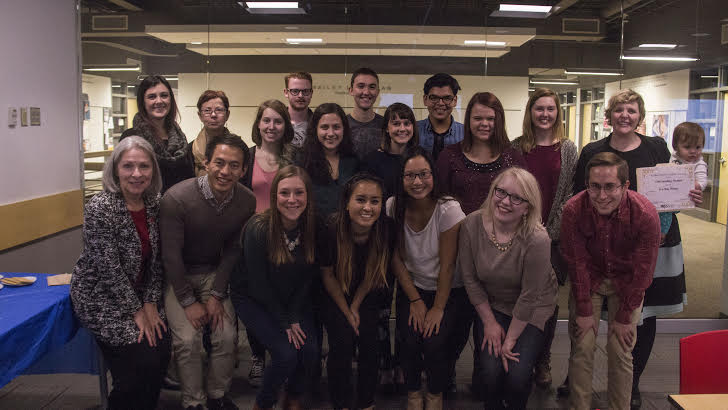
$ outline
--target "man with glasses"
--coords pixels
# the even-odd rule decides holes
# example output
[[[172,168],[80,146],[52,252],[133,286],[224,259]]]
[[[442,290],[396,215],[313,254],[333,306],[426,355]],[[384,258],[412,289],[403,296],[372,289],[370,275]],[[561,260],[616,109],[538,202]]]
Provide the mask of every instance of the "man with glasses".
[[[205,90],[197,101],[198,116],[203,125],[203,129],[199,133],[195,140],[190,145],[190,151],[191,159],[194,165],[195,175],[199,176],[207,174],[205,164],[205,152],[208,141],[213,138],[229,132],[225,125],[230,116],[228,96],[222,91]]]
[[[285,76],[285,85],[284,94],[289,102],[288,110],[294,130],[294,137],[291,143],[297,147],[302,147],[306,137],[308,122],[313,113],[309,108],[313,93],[311,73],[305,72],[294,72]]]
[[[352,73],[349,93],[354,99],[354,108],[351,114],[346,116],[349,123],[354,151],[360,161],[364,159],[369,153],[378,149],[382,143],[382,130],[385,118],[374,111],[375,103],[379,94],[379,81],[377,73],[369,68],[359,68]]]
[[[567,263],[571,282],[569,332],[572,347],[569,366],[570,409],[591,409],[592,387],[592,375],[596,337],[598,332],[603,300],[607,298],[608,316],[608,407],[615,409],[630,409],[633,369],[632,350],[636,341],[636,326],[640,319],[645,290],[651,283],[656,263],[660,238],[660,223],[656,209],[645,196],[629,189],[627,162],[611,152],[603,152],[593,156],[586,166],[586,190],[575,195],[564,205],[561,228],[561,251]]]
[[[445,146],[453,144],[463,140],[464,134],[464,125],[455,121],[452,115],[453,108],[457,105],[457,93],[461,89],[456,79],[446,73],[437,73],[425,81],[424,88],[423,102],[429,112],[428,118],[418,121],[418,126],[421,146],[433,155],[435,162],[439,154]]]

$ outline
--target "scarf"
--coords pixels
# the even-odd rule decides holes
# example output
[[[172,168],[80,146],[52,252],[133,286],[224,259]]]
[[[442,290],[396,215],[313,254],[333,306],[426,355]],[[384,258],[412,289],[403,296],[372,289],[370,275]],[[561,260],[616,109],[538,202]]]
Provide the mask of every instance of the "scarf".
[[[185,157],[188,145],[186,137],[176,122],[167,130],[168,138],[166,143],[155,135],[154,129],[150,123],[148,122],[137,113],[133,119],[133,128],[138,131],[140,135],[151,144],[158,159],[165,160],[169,162],[175,162]]]

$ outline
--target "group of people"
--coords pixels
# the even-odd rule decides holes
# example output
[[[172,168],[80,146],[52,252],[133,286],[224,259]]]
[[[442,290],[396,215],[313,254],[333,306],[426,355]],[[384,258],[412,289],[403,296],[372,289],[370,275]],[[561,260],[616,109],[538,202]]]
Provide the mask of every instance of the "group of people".
[[[569,329],[572,349],[567,383],[572,409],[590,408],[594,344],[604,299],[609,312],[609,406],[620,410],[639,405],[639,380],[655,338],[655,316],[680,311],[686,294],[679,228],[675,214],[660,215],[636,189],[636,169],[673,161],[700,164],[703,130],[690,124],[676,127],[672,158],[664,140],[635,133],[645,114],[643,98],[629,89],[612,96],[605,114],[614,131],[605,139],[588,144],[580,154],[564,133],[560,102],[553,90],[537,89],[527,101],[521,136],[511,141],[506,134],[504,109],[498,98],[490,92],[475,93],[466,106],[464,124],[453,120],[460,86],[451,75],[438,73],[424,83],[423,101],[430,115],[418,122],[411,108],[396,102],[381,116],[375,112],[380,79],[372,69],[362,68],[352,73],[349,91],[356,106],[349,116],[334,102],[308,109],[314,91],[310,73],[286,75],[284,93],[290,105],[271,99],[260,104],[251,133],[252,149],[225,127],[231,103],[223,91],[204,91],[196,107],[204,128],[190,144],[176,122],[177,109],[171,87],[162,76],[147,76],[138,88],[138,112],[104,167],[103,190],[87,203],[84,220],[84,248],[74,270],[70,293],[78,319],[94,334],[114,379],[108,405],[113,409],[154,409],[168,368],[175,368],[181,386],[183,407],[191,409],[237,409],[229,394],[234,367],[239,320],[245,326],[252,353],[249,381],[259,387],[255,409],[272,409],[284,388],[284,409],[302,409],[302,398],[321,375],[323,333],[329,335],[326,368],[330,403],[337,409],[373,408],[378,383],[395,381],[406,389],[408,410],[443,409],[443,395],[453,383],[456,362],[473,333],[473,388],[488,409],[525,408],[533,384],[551,386],[550,353],[558,313],[557,288],[570,278]],[[394,296],[397,317],[394,338],[388,330]],[[689,193],[696,203],[703,201],[700,185]],[[357,363],[356,382],[352,374],[352,361]]]

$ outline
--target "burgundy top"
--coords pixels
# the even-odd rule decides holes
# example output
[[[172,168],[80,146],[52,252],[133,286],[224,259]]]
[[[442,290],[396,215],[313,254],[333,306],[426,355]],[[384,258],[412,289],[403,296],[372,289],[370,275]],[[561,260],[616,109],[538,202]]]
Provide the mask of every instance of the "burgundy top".
[[[467,215],[480,208],[487,196],[492,182],[503,170],[513,166],[517,166],[525,169],[527,165],[521,153],[511,147],[506,148],[494,162],[482,164],[473,162],[466,157],[462,150],[462,141],[445,147],[438,157],[436,168],[441,190],[456,197],[461,204],[463,212]]]
[[[134,286],[136,287],[141,286],[144,282],[144,274],[147,264],[151,257],[152,252],[149,235],[149,231],[146,219],[146,208],[142,208],[140,211],[129,211],[131,215],[141,242],[142,259],[141,260],[140,270],[137,276]]]
[[[641,305],[645,291],[652,281],[660,242],[660,223],[656,209],[646,197],[634,191],[626,190],[618,209],[609,216],[599,215],[593,207],[587,191],[583,191],[573,197],[564,205],[561,226],[561,251],[568,265],[572,293],[576,301],[576,312],[578,316],[592,316],[592,308],[591,295],[600,285],[603,279],[612,279],[620,299],[620,305],[616,315],[616,321],[629,325],[631,313]]]
[[[535,177],[539,185],[541,191],[542,203],[542,223],[545,225],[548,221],[556,191],[561,170],[561,144],[559,143],[549,146],[543,146],[537,145],[529,152],[523,154],[529,170]]]

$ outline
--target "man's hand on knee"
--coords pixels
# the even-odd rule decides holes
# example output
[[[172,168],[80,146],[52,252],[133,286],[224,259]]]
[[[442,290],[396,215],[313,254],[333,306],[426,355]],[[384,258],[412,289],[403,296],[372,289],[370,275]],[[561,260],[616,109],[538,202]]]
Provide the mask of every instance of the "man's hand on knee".
[[[594,318],[590,315],[591,316],[576,316],[575,321],[576,323],[575,334],[578,341],[581,341],[588,331],[593,330],[595,337],[598,335],[598,322],[595,322]]]
[[[185,314],[188,321],[192,324],[195,329],[199,329],[208,322],[208,315],[205,306],[198,302],[196,302],[184,308]]]
[[[617,337],[618,342],[625,352],[631,351],[635,337],[635,327],[631,324],[623,324],[618,322],[615,320],[609,324],[609,337],[613,334]]]
[[[221,301],[214,296],[210,296],[206,303],[206,310],[211,326],[211,331],[217,331],[217,329],[223,330],[224,317],[226,313],[223,305]]]

